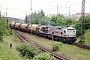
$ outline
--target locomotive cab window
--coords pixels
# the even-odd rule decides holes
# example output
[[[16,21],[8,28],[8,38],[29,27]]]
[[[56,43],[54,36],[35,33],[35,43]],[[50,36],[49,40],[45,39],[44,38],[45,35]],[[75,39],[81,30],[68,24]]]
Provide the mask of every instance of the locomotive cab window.
[[[65,33],[66,33],[65,29],[64,32]]]
[[[48,32],[48,27],[42,27],[41,30],[46,33]]]
[[[62,28],[57,28],[60,29]]]
[[[61,33],[62,35],[62,32]]]

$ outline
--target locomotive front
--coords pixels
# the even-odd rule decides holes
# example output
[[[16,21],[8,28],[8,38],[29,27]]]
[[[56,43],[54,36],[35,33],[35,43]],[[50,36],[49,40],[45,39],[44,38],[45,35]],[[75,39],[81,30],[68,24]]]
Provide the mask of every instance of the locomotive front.
[[[69,43],[74,43],[76,40],[76,29],[72,27],[67,27],[69,28],[63,29],[63,34],[64,32],[63,36],[65,41]]]

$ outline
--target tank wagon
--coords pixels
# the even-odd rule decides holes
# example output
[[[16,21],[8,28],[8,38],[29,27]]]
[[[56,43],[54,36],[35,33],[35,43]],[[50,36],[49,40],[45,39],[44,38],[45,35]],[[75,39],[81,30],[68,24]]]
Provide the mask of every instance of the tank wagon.
[[[65,26],[45,26],[34,24],[28,24],[20,23],[12,22],[11,24],[10,22],[10,27],[14,29],[20,30],[26,32],[38,35],[39,36],[47,37],[48,38],[52,38],[52,34],[54,38],[54,40],[55,40],[67,43],[74,43],[76,40],[76,29],[72,27],[67,26],[69,27]]]

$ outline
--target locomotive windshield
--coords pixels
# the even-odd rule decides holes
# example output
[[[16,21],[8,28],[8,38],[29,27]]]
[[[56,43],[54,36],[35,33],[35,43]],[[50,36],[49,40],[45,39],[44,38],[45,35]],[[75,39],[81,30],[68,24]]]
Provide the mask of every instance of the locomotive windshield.
[[[67,32],[70,33],[74,33],[75,31],[75,29],[67,29]]]
[[[46,33],[48,33],[48,27],[42,27],[41,30]]]
[[[76,30],[74,29],[66,29],[69,30]]]

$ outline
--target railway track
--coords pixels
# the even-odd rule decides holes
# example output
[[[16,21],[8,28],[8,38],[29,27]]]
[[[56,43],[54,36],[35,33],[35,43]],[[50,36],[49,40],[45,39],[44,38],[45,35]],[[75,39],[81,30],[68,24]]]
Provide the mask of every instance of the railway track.
[[[20,31],[14,30],[15,33],[20,40],[20,42],[24,42],[25,39],[27,42],[33,42],[36,46],[37,47],[41,50],[45,52],[48,52],[58,60],[69,60],[69,59],[57,53],[52,51],[53,50],[46,49],[48,48],[43,47],[37,43],[25,37]]]
[[[82,44],[76,43],[70,45],[74,45],[78,47],[83,49],[90,50],[90,46]],[[21,38],[20,38],[21,40],[23,39]],[[25,39],[25,38],[24,37],[24,39]]]
[[[78,46],[76,47],[82,48],[88,50],[90,50],[90,46],[85,45],[83,44],[75,43],[72,45]]]

